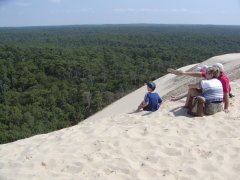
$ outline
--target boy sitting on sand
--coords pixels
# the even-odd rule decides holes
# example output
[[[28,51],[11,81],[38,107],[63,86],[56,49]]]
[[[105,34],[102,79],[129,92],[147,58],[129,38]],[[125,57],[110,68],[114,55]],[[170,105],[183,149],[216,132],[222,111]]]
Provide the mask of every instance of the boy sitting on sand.
[[[138,107],[137,111],[141,110],[142,109],[146,111],[154,111],[158,110],[162,102],[162,100],[158,93],[152,91],[154,91],[156,87],[156,84],[154,82],[150,81],[151,82],[147,83],[147,88],[148,92],[145,95],[144,99]]]

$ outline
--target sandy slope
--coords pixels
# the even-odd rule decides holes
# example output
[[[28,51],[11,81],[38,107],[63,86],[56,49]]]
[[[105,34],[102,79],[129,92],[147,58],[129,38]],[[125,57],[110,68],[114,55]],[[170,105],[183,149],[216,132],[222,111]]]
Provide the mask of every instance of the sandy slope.
[[[110,116],[124,113],[128,113],[134,111],[142,100],[146,91],[146,86],[145,86],[133,92],[117,101],[94,115],[88,118],[90,120],[102,118]],[[196,81],[196,78],[186,77],[180,76],[178,77],[172,74],[168,74],[160,78],[155,81],[157,86],[156,91],[163,97],[167,97],[172,94],[178,94],[187,90],[187,85],[189,82]],[[226,72],[231,80],[238,79],[240,78],[240,72],[239,74],[240,64],[240,53],[234,54],[229,54],[218,56],[213,57],[199,64],[190,65],[185,67],[181,68],[183,70],[187,70],[191,71],[193,70],[197,70],[197,67],[201,66],[202,64],[207,65],[212,65],[218,62],[223,64]]]
[[[203,64],[212,64],[219,61],[225,64],[227,72],[231,72],[230,76],[233,80],[231,84],[233,93],[236,96],[230,100],[230,108],[231,112],[227,114],[223,112],[218,113],[212,116],[198,117],[192,117],[186,114],[185,110],[180,108],[184,101],[173,102],[166,100],[159,111],[152,113],[141,112],[139,113],[129,113],[139,103],[146,90],[146,86],[132,93],[105,109],[103,113],[98,113],[85,121],[76,126],[47,134],[35,136],[30,138],[3,145],[0,145],[0,179],[91,179],[113,180],[128,179],[145,180],[174,179],[178,180],[203,179],[216,179],[220,180],[233,179],[239,179],[240,165],[240,103],[240,83],[239,71],[240,61],[240,54],[228,54],[230,55],[217,56],[208,60]],[[183,91],[185,84],[196,79],[181,78],[169,74],[156,81],[158,87],[157,91],[162,95],[166,95]],[[196,67],[196,64],[185,68],[186,69]]]

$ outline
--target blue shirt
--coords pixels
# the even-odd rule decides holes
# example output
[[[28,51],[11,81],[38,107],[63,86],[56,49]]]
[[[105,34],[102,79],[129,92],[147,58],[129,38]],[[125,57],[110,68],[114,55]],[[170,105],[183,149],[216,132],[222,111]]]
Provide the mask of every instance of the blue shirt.
[[[144,110],[149,111],[155,111],[159,109],[161,102],[162,104],[162,100],[161,98],[158,94],[158,93],[153,92],[149,92],[145,94],[144,101],[149,104],[146,106],[148,107],[144,108]]]

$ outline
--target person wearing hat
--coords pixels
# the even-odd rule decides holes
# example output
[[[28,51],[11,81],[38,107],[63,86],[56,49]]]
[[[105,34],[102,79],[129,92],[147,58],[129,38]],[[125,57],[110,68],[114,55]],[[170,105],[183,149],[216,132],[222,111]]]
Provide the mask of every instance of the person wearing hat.
[[[230,93],[231,89],[229,79],[227,75],[223,72],[224,70],[223,65],[221,63],[217,63],[212,66],[215,67],[219,69],[220,70],[220,74],[219,74],[218,78],[221,82],[223,87],[224,97],[224,108],[225,112],[228,112],[229,102],[229,96],[232,97],[234,96]]]
[[[184,107],[189,108],[193,98],[196,96],[201,96],[204,98],[205,104],[205,114],[210,115],[220,111],[222,111],[223,93],[223,88],[221,82],[217,78],[219,75],[219,71],[220,70],[215,67],[208,67],[206,71],[206,75],[205,79],[201,80],[200,83],[193,84],[189,84],[189,88],[186,101]]]
[[[147,91],[148,91],[145,95],[144,99],[140,104],[137,109],[137,111],[140,111],[142,109],[146,111],[154,111],[158,110],[162,102],[162,100],[158,93],[153,91],[155,90],[156,87],[156,84],[153,82],[151,81],[147,83]]]
[[[199,71],[188,72],[184,72],[180,70],[176,70],[169,68],[167,71],[176,75],[187,75],[192,76],[197,78],[196,82],[199,83],[203,77],[205,80],[205,77],[206,71],[209,66],[205,65],[201,65],[197,67],[197,70]],[[176,96],[171,96],[171,101],[176,101],[181,99],[187,97],[188,92],[185,92],[181,94]],[[202,77],[201,79],[199,78]]]
[[[224,70],[223,65],[220,63],[216,63],[211,67],[215,67],[219,69],[220,73],[218,77],[216,78],[222,83],[224,95],[224,100],[223,98],[224,106],[224,110],[225,112],[229,112],[228,107],[229,109],[229,98],[230,90],[229,79],[225,73],[223,72]],[[168,73],[169,72],[176,75],[186,75],[194,77],[199,77],[206,78],[206,71],[202,70],[199,71],[201,72],[184,72],[180,70],[178,70],[168,69]],[[173,96],[171,99],[172,101],[176,101],[181,99],[187,96],[182,95],[180,96]],[[186,92],[185,94],[187,94]],[[232,96],[233,98],[233,95]]]

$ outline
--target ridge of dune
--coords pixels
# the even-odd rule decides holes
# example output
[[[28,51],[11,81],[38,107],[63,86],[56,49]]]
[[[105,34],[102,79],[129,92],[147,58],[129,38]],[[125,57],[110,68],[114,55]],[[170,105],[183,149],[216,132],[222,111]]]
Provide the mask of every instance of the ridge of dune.
[[[127,104],[120,104],[124,102],[129,102],[127,111],[114,113],[110,106],[105,109],[112,110],[107,117],[91,117],[75,126],[50,133],[36,136],[11,143],[0,145],[0,179],[80,179],[93,180],[97,179],[108,180],[120,180],[137,179],[135,180],[168,179],[176,179],[180,180],[195,179],[216,179],[220,180],[231,179],[239,179],[240,165],[240,133],[239,129],[240,125],[240,106],[239,102],[240,98],[240,79],[239,75],[240,59],[240,54],[226,54],[228,55],[218,56],[209,59],[202,63],[210,65],[216,62],[222,62],[228,74],[230,73],[232,91],[235,97],[230,100],[230,113],[221,112],[210,116],[198,117],[194,117],[187,115],[186,110],[181,108],[183,101],[173,102],[167,100],[162,104],[161,109],[153,113],[142,112],[138,113],[129,113],[132,109],[132,102],[135,108],[141,100],[146,91],[145,87],[139,89],[115,103],[114,107],[119,109]],[[167,96],[172,93],[176,93],[175,88],[179,92],[185,90],[180,88],[190,81],[194,81],[196,79],[181,78],[168,74],[155,81],[162,96]],[[191,65],[183,68],[186,70],[193,69],[198,65]],[[137,97],[141,99],[132,99]]]

